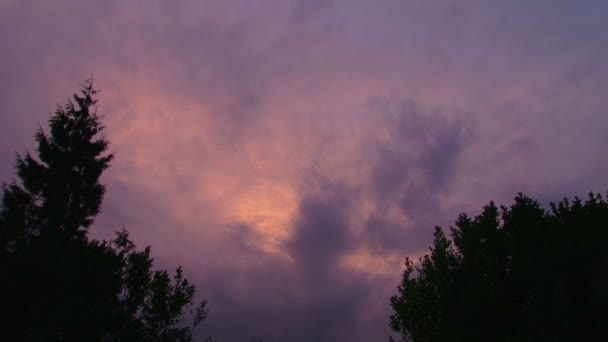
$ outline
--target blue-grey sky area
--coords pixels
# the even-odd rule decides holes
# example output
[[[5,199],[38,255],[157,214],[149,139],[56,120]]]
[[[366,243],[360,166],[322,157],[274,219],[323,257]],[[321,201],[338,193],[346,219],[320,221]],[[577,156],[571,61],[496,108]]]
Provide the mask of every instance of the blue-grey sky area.
[[[181,265],[209,302],[210,316],[195,333],[200,337],[212,336],[219,341],[385,341],[389,337],[389,296],[395,293],[405,258],[425,254],[435,225],[449,226],[461,211],[476,215],[489,200],[506,205],[520,191],[543,201],[608,190],[608,96],[608,2],[545,0],[505,1],[348,0],[114,1],[58,1],[0,0],[0,178],[11,181],[15,152],[32,149],[38,122],[44,127],[51,112],[93,74],[108,135],[117,158],[102,179],[108,187],[102,211],[90,233],[97,238],[108,238],[124,224],[140,247],[151,245],[157,266],[171,268]]]

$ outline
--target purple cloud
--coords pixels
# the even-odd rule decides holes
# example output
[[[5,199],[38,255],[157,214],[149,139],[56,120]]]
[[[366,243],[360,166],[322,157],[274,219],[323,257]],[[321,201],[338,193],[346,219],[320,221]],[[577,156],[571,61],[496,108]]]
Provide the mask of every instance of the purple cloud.
[[[33,148],[33,135],[39,121],[43,127],[55,104],[66,99],[92,72],[100,89],[100,104],[116,159],[103,180],[109,185],[105,203],[91,234],[104,239],[124,224],[139,246],[150,244],[159,268],[181,265],[210,302],[211,314],[197,333],[230,342],[261,338],[265,341],[362,341],[387,339],[389,300],[401,275],[403,258],[426,252],[434,225],[449,225],[462,210],[475,213],[490,200],[506,203],[520,190],[546,201],[608,188],[605,176],[608,120],[605,93],[608,83],[608,37],[605,20],[607,5],[600,1],[450,1],[439,3],[424,1],[208,1],[86,2],[71,0],[58,2],[0,0],[0,45],[3,113],[0,117],[0,176],[9,182],[15,153]]]

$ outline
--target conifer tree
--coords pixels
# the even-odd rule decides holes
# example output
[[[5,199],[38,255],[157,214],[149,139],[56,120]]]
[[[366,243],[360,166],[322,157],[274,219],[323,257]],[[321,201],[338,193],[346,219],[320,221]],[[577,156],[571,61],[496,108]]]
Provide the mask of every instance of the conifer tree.
[[[154,271],[149,247],[141,251],[137,251],[126,230],[119,231],[115,240],[109,242],[89,239],[87,232],[101,208],[105,187],[98,180],[113,158],[113,154],[107,153],[109,142],[102,134],[101,116],[97,114],[96,92],[90,79],[64,106],[59,106],[49,120],[50,132],[48,136],[40,127],[35,136],[37,144],[37,158],[28,152],[17,156],[16,171],[19,181],[3,185],[4,192],[0,209],[0,339],[18,341],[167,341],[188,342],[192,340],[192,329],[206,317],[206,300],[202,301],[194,308],[195,287],[185,279],[181,268],[177,269],[174,276],[170,277],[167,271]],[[192,310],[191,326],[187,324],[188,310]]]
[[[24,243],[32,237],[42,234],[61,234],[68,238],[83,237],[86,229],[90,227],[94,218],[99,212],[105,190],[104,185],[100,184],[99,178],[113,158],[113,154],[106,154],[108,142],[102,134],[101,117],[97,115],[97,101],[93,98],[96,93],[92,80],[88,80],[82,88],[80,94],[74,94],[72,99],[68,99],[64,107],[59,106],[49,120],[50,135],[46,134],[40,126],[36,135],[38,161],[28,151],[22,156],[17,154],[16,167],[20,183],[3,184],[4,193],[2,210],[0,214],[0,221],[3,225],[0,241],[4,250],[18,243]]]
[[[608,319],[608,203],[602,196],[591,193],[586,201],[564,199],[546,210],[536,201],[520,194],[516,197],[513,206],[498,208],[491,202],[478,217],[471,218],[463,213],[451,229],[451,241],[446,237],[440,228],[436,228],[434,242],[429,254],[419,259],[417,266],[408,258],[398,293],[390,299],[394,312],[391,318],[391,327],[401,335],[402,340],[418,342],[433,341],[584,341],[608,340],[608,334],[603,325]]]

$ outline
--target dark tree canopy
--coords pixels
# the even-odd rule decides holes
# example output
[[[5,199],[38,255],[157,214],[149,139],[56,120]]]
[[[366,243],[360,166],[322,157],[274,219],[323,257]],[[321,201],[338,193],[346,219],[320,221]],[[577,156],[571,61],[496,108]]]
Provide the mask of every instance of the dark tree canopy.
[[[101,174],[108,166],[114,155],[105,153],[108,147],[108,142],[103,136],[99,136],[103,128],[96,110],[97,101],[92,98],[96,93],[91,82],[87,82],[79,94],[74,94],[72,99],[68,99],[64,106],[59,106],[49,120],[50,137],[40,127],[36,134],[38,161],[27,151],[24,156],[17,155],[16,170],[21,184],[13,182],[9,185],[4,184],[3,208],[0,214],[4,228],[1,232],[0,239],[3,249],[10,249],[15,244],[24,243],[29,237],[44,234],[63,235],[67,238],[77,238],[83,236],[99,212],[105,188],[99,181]]]
[[[119,231],[115,240],[109,242],[90,239],[87,233],[100,209],[105,188],[98,180],[114,156],[107,153],[108,141],[102,134],[101,116],[97,116],[95,94],[92,81],[87,81],[80,92],[63,106],[59,106],[49,120],[50,132],[49,136],[40,128],[36,134],[38,159],[27,152],[22,156],[17,155],[16,170],[20,182],[4,183],[0,220],[0,339],[10,341],[191,341],[193,328],[206,317],[206,300],[193,308],[195,289],[184,277],[180,267],[172,277],[167,271],[154,271],[149,247],[139,252],[125,230]]]
[[[565,199],[546,210],[541,207],[538,202],[520,194],[511,207],[496,207],[493,202],[483,208],[483,212],[474,219],[462,214],[451,229],[451,239],[447,238],[441,228],[435,228],[434,241],[429,254],[421,258],[416,267],[411,259],[406,259],[405,271],[397,294],[390,299],[394,313],[391,317],[391,326],[406,341],[583,341],[608,340],[605,324],[608,320],[608,205],[601,195],[590,194],[586,201]]]

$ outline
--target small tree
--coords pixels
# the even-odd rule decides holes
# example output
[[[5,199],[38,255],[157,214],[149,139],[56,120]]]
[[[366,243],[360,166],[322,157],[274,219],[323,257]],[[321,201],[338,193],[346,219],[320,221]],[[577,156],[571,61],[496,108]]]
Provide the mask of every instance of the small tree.
[[[135,340],[164,342],[168,341],[183,342],[192,341],[192,330],[207,317],[206,300],[202,300],[195,308],[193,302],[196,290],[183,276],[181,267],[177,268],[172,280],[167,271],[152,271],[153,261],[150,255],[150,246],[141,251],[137,251],[134,244],[128,237],[128,232],[123,229],[112,243],[115,251],[120,260],[118,271],[120,286],[118,293],[119,311],[116,316],[120,318],[120,327],[109,335],[111,341],[128,341]],[[191,325],[187,324],[186,315],[188,310],[191,315]]]

